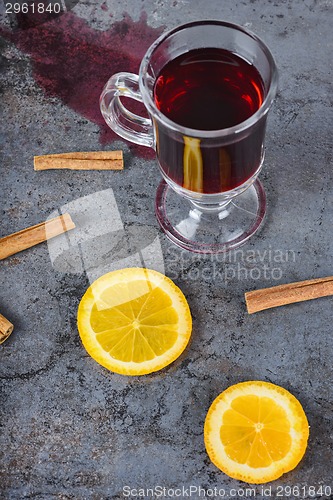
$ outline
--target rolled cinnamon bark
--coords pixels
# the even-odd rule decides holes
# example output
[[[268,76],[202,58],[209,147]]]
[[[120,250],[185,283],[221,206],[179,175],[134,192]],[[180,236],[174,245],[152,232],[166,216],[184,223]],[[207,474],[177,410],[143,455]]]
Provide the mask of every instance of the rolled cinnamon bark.
[[[0,313],[0,344],[4,342],[9,336],[12,332],[14,328],[14,325],[2,315]]]
[[[118,150],[114,151],[81,152],[64,153],[38,156],[34,156],[34,170],[39,171],[43,170],[56,169],[83,170],[121,170],[124,168],[123,159],[123,154],[122,150]]]
[[[65,214],[42,223],[28,228],[0,239],[0,260],[4,259],[14,254],[31,247],[65,232],[76,227],[69,214]]]
[[[286,284],[264,289],[253,291],[245,293],[245,297],[248,313],[251,314],[263,310],[302,301],[310,300],[326,296],[333,295],[333,277],[324,277],[326,278],[321,278]]]

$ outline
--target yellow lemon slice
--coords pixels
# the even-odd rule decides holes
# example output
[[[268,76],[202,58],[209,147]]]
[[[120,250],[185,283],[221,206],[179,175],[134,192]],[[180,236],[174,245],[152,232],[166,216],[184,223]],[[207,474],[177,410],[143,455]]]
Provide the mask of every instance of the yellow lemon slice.
[[[168,278],[162,274],[152,270],[141,268],[127,268],[106,274],[95,281],[88,289],[81,300],[78,310],[78,330],[84,346],[89,354],[101,365],[117,373],[128,375],[138,375],[147,374],[161,369],[173,362],[184,350],[190,339],[192,326],[191,314],[186,299],[180,289]]]
[[[309,432],[308,421],[300,403],[293,395],[283,388],[270,383],[258,381],[248,381],[231,386],[216,398],[209,409],[205,422],[204,431],[204,438],[207,452],[213,463],[230,477],[250,483],[258,484],[274,480],[296,467],[305,453]]]

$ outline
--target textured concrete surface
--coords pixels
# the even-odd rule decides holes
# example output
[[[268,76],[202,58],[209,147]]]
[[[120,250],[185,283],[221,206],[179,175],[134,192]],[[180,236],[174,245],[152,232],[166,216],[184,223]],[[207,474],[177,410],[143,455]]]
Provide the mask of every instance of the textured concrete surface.
[[[332,275],[332,224],[331,101],[332,3],[328,0],[239,1],[165,0],[107,0],[103,3],[79,1],[71,11],[49,22],[31,27],[32,19],[6,15],[1,4],[0,70],[1,122],[0,151],[0,237],[39,222],[83,198],[88,229],[77,239],[61,240],[54,246],[43,244],[0,262],[0,311],[16,325],[13,334],[0,348],[1,409],[0,422],[0,499],[91,499],[124,498],[124,485],[135,489],[156,487],[177,488],[193,486],[225,490],[225,498],[250,496],[245,484],[228,478],[209,462],[203,443],[203,420],[213,399],[230,384],[252,379],[267,380],[289,389],[301,402],[311,425],[308,452],[297,468],[271,484],[271,493],[255,487],[255,498],[290,498],[286,486],[300,486],[300,497],[315,498],[329,498],[319,486],[333,486],[332,329],[332,298],[327,298],[268,311],[250,316],[245,312],[244,291],[280,283]],[[154,216],[154,194],[160,176],[152,153],[117,140],[102,124],[96,99],[106,78],[118,70],[137,70],[142,54],[163,29],[203,17],[222,19],[242,24],[259,34],[273,50],[280,72],[280,90],[269,118],[265,163],[261,176],[267,192],[269,208],[265,226],[247,245],[225,258],[202,258],[177,249],[161,234]],[[163,270],[184,290],[193,314],[194,325],[191,345],[177,362],[162,372],[140,378],[128,378],[108,372],[93,361],[82,347],[76,327],[76,313],[79,300],[92,279],[107,270],[136,262]],[[126,165],[124,172],[34,172],[32,159],[35,154],[123,147]],[[85,235],[95,227],[90,218],[105,189],[116,202],[119,235],[114,238],[114,219],[89,242]],[[111,237],[108,257],[100,249],[107,249]]]

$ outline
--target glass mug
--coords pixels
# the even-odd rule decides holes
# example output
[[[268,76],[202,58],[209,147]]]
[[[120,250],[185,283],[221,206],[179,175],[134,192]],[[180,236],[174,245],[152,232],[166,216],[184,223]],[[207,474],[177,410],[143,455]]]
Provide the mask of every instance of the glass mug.
[[[273,56],[265,44],[255,35],[242,27],[227,22],[208,20],[189,23],[175,28],[161,35],[147,51],[140,65],[139,75],[124,72],[113,75],[106,84],[100,98],[100,108],[106,123],[121,137],[134,143],[147,146],[155,149],[161,173],[163,178],[157,190],[155,209],[159,224],[168,237],[181,248],[201,253],[219,253],[238,247],[257,231],[264,218],[266,207],[265,191],[257,177],[263,164],[265,131],[267,114],[277,91],[277,71]],[[121,100],[122,96],[132,98],[143,103],[149,113],[149,118],[138,116],[127,109]],[[241,114],[247,105],[247,114]]]

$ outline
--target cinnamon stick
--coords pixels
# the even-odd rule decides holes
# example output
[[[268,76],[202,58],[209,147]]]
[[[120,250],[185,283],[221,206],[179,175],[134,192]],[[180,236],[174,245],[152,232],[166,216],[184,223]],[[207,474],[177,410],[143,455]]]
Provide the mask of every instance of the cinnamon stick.
[[[9,336],[12,332],[14,328],[14,325],[2,315],[0,313],[0,344],[4,342]]]
[[[65,214],[54,218],[23,230],[4,237],[0,239],[0,260],[45,241],[72,229],[76,227],[69,214]]]
[[[264,289],[249,292],[245,293],[245,297],[248,313],[251,314],[263,310],[298,302],[315,299],[326,296],[333,295],[333,277],[324,277],[326,278],[321,278],[286,284]]]
[[[34,170],[37,171],[53,169],[87,170],[123,170],[123,153],[120,149],[115,151],[80,152],[65,153],[39,156],[34,156]]]

